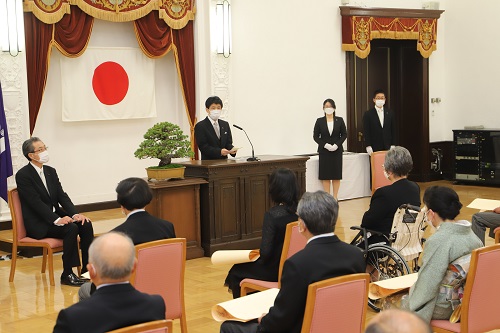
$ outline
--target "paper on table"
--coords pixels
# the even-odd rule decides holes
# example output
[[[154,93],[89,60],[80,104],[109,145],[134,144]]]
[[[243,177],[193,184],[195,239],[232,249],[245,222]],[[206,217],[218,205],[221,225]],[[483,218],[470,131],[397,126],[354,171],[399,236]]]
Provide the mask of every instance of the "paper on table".
[[[211,259],[212,264],[235,264],[256,261],[260,256],[260,252],[257,248],[257,250],[220,250],[213,253]]]
[[[498,207],[500,207],[500,200],[483,199],[477,198],[476,198],[466,207],[475,209],[484,210],[493,210]]]
[[[369,289],[369,293],[368,297],[371,299],[377,299],[388,296],[395,293],[411,287],[416,281],[418,277],[418,273],[409,274],[393,278],[370,283]]]
[[[213,306],[211,311],[214,319],[220,322],[227,320],[232,320],[246,322],[258,318],[263,314],[268,312],[270,307],[272,307],[275,299],[279,291],[277,288],[272,288],[267,290],[238,298],[229,301],[223,302]]]

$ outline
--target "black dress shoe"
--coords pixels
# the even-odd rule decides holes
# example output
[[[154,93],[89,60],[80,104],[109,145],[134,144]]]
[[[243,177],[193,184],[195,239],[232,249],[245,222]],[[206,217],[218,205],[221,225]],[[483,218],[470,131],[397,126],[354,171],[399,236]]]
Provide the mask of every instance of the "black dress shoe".
[[[61,284],[72,286],[81,286],[85,281],[79,278],[73,273],[70,274],[65,276],[61,276]]]

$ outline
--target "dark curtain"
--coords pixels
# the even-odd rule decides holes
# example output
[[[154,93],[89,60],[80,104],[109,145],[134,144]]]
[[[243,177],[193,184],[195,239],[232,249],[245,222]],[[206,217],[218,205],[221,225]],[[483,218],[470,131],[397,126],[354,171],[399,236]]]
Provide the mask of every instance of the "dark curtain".
[[[150,57],[160,57],[165,55],[170,49],[172,42],[175,44],[176,52],[176,60],[186,106],[190,123],[190,136],[193,143],[192,147],[197,159],[197,148],[194,143],[194,128],[196,111],[195,90],[194,55],[193,21],[189,21],[187,25],[183,28],[178,30],[170,28],[163,20],[159,19],[157,13],[153,11],[144,17],[135,21],[135,29],[138,41],[141,48],[146,55]]]
[[[71,6],[71,15],[64,15],[62,19],[55,24],[54,39],[59,50],[65,55],[69,57],[76,57],[81,55],[85,50],[91,35],[94,18],[86,14],[78,6]]]
[[[41,103],[46,82],[48,67],[48,60],[50,43],[52,36],[53,25],[48,25],[40,21],[31,13],[24,13],[26,49],[26,59],[28,86],[29,108],[30,136],[33,132]]]
[[[174,38],[174,43],[177,49],[177,62],[184,94],[186,106],[188,110],[190,122],[191,137],[193,141],[193,150],[195,153],[195,158],[198,159],[198,150],[194,140],[194,127],[196,120],[195,77],[194,48],[193,21],[189,21],[187,25],[183,29],[173,30]]]
[[[29,102],[30,135],[34,130],[44,91],[48,72],[52,38],[52,33],[54,29],[55,44],[62,53],[67,56],[78,56],[82,54],[86,47],[92,30],[93,18],[83,12],[77,6],[72,6],[71,14],[66,15],[58,22],[54,24],[46,24],[40,21],[31,13],[25,13],[26,58]]]
[[[158,18],[158,13],[152,10],[149,14],[139,19],[134,21],[136,34],[140,47],[147,56],[152,57],[160,57],[165,55],[169,51],[172,44],[172,29],[162,20]]]

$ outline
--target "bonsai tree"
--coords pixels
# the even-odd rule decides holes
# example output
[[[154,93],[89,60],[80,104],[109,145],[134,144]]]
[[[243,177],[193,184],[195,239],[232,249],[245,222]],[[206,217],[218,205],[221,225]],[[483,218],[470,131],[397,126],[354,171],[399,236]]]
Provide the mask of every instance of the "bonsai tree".
[[[139,148],[135,151],[134,156],[140,159],[149,158],[155,158],[160,159],[158,167],[165,167],[171,165],[171,158],[192,157],[193,153],[191,149],[191,145],[187,135],[184,135],[182,129],[177,125],[167,122],[160,122],[151,127],[144,135],[144,141],[140,143]]]

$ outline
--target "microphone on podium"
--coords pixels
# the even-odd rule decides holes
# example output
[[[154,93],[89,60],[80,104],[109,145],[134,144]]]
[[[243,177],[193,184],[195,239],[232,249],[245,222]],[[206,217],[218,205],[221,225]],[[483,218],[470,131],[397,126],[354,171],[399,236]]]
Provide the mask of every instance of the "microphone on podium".
[[[251,145],[252,149],[252,157],[250,157],[246,160],[249,161],[258,161],[259,159],[254,156],[254,150],[253,145],[245,130],[241,127],[237,125],[233,124],[234,127],[238,129],[243,131],[245,134],[247,138]]]

